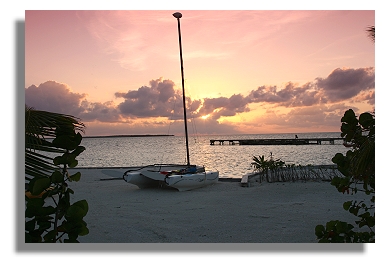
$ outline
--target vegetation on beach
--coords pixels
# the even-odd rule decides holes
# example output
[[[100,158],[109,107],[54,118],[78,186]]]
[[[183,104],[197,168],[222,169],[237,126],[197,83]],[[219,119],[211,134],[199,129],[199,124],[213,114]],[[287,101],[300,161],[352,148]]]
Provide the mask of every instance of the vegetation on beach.
[[[77,118],[67,115],[35,110],[26,105],[25,114],[25,174],[26,190],[25,199],[26,203],[25,214],[25,243],[48,242],[77,242],[78,236],[89,234],[87,224],[83,219],[88,211],[88,204],[86,200],[81,200],[71,204],[69,196],[75,192],[68,187],[68,182],[79,181],[81,176],[80,172],[70,175],[67,169],[77,166],[76,157],[86,149],[80,145],[83,136],[77,131],[83,131],[85,126]],[[53,158],[43,152],[58,155]]]
[[[351,242],[362,243],[375,242],[375,138],[375,118],[374,113],[364,113],[357,117],[352,109],[346,111],[341,120],[342,124],[341,129],[341,136],[352,145],[351,150],[347,151],[345,155],[338,153],[333,157],[332,161],[337,164],[338,169],[343,175],[334,177],[330,184],[336,187],[339,192],[353,195],[358,192],[362,192],[369,196],[369,204],[364,200],[354,200],[348,201],[343,204],[343,208],[359,218],[353,224],[336,220],[329,221],[325,225],[317,225],[315,229],[315,233],[319,242]]]
[[[304,165],[287,164],[283,161],[279,159],[274,159],[271,153],[270,158],[265,158],[265,155],[259,156],[253,156],[253,162],[251,164],[254,169],[256,173],[251,176],[251,178],[258,178],[261,183],[264,179],[268,182],[277,182],[296,181],[303,180],[301,181],[318,180],[330,180],[339,173],[336,166],[332,165],[320,165],[316,166],[310,165],[302,166]]]
[[[280,167],[284,166],[284,162],[279,159],[275,160],[275,158],[274,160],[271,153],[270,158],[271,159],[265,159],[265,155],[259,156],[253,156],[253,160],[255,161],[250,164],[254,167],[254,171],[260,172],[260,182],[265,176],[267,181],[269,181],[269,170],[274,171],[275,171]]]

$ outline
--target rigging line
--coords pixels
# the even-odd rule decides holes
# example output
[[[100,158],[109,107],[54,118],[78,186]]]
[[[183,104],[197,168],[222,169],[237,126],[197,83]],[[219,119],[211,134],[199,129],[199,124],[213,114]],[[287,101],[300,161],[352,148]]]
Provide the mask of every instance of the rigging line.
[[[186,106],[186,109],[189,115],[191,115],[187,118],[188,123],[191,127],[189,128],[190,130],[190,134],[189,136],[194,139],[194,144],[199,143],[199,135],[197,130],[197,126],[194,115],[193,117],[192,114],[192,113],[191,104],[190,106]],[[192,100],[192,95],[191,97],[190,90],[189,79],[187,78],[185,78],[185,95]],[[199,147],[198,150],[196,146],[191,146],[191,142],[190,144],[190,157],[196,155],[196,153],[197,151],[199,155]],[[190,120],[188,120],[188,119],[192,119]]]
[[[172,112],[170,117],[169,120],[170,121],[168,130],[168,134],[170,134],[171,125],[175,119],[175,112],[176,102],[176,98],[174,98],[173,108],[172,111],[174,112]]]
[[[166,139],[169,140],[173,137],[169,135],[171,134],[170,133],[171,125],[172,125],[174,120],[175,120],[175,112],[176,102],[176,98],[174,98],[173,109],[172,108],[173,113],[172,111],[170,118],[169,116],[169,123],[167,132],[167,136]],[[166,150],[162,150],[162,153],[160,157],[160,163],[163,163],[163,160]]]
[[[199,143],[199,138],[202,136],[198,133],[197,129],[197,125],[196,122],[195,117],[191,116],[191,123],[193,130],[194,133],[195,131],[195,136],[194,138],[195,144]],[[195,157],[196,155],[200,155],[202,153],[201,150],[202,149],[200,145],[196,145],[194,146],[190,146],[190,156]],[[192,99],[190,94],[187,90],[185,93],[187,94],[190,99]],[[205,160],[204,163],[203,163],[203,159],[199,159],[203,164],[203,166],[207,165]],[[186,108],[192,115],[191,110],[191,106]],[[205,127],[207,127],[206,123],[205,125]],[[203,122],[205,123],[207,122]]]
[[[195,134],[195,137],[193,137],[194,139],[195,143],[197,143],[198,133],[195,121],[195,118],[192,116],[191,117],[191,123],[193,135]],[[185,81],[187,85],[185,89],[185,93],[192,101],[192,97],[190,93],[188,87],[189,89],[188,83],[188,79],[185,79]],[[190,115],[192,115],[192,111],[191,110],[191,106],[186,108],[188,109]]]
[[[194,140],[194,144],[192,147],[190,143],[190,157],[196,157],[196,156],[201,154],[201,147],[197,144],[199,144],[199,139],[200,135],[198,134],[196,121],[194,116],[192,116],[191,106],[187,107],[187,109],[190,115],[190,118],[191,120],[190,124],[192,127],[192,132]],[[191,99],[192,99],[190,92],[186,91],[186,95]],[[200,159],[201,162],[204,159]],[[205,167],[205,162],[204,165]]]
[[[193,131],[195,135],[194,140],[196,144],[197,142],[198,134],[196,125],[195,120],[195,118],[192,118],[192,122],[191,120]]]

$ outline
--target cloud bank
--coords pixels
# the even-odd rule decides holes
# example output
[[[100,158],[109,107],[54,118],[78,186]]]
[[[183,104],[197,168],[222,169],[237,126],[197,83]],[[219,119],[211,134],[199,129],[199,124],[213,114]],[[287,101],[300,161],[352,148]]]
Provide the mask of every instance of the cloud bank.
[[[338,68],[334,70],[325,78],[318,77],[313,81],[300,85],[289,82],[281,88],[274,86],[264,85],[250,91],[247,95],[235,94],[229,97],[205,98],[196,100],[186,97],[186,105],[188,109],[188,118],[196,118],[196,124],[203,128],[207,134],[222,133],[256,132],[258,128],[269,128],[278,131],[297,128],[316,129],[324,127],[338,131],[340,124],[340,119],[346,109],[352,108],[345,103],[365,103],[374,106],[375,71],[373,67],[355,69],[347,68]],[[149,85],[142,86],[138,89],[115,93],[115,100],[121,102],[108,101],[103,103],[97,102],[89,102],[86,95],[72,92],[68,85],[53,81],[46,81],[38,86],[32,85],[25,89],[25,96],[26,104],[36,109],[73,115],[79,118],[87,125],[114,128],[118,131],[126,131],[132,127],[131,132],[149,133],[153,130],[157,133],[164,133],[167,128],[169,120],[181,121],[183,117],[183,106],[181,89],[177,89],[173,81],[161,78],[150,80]],[[257,119],[251,114],[256,108],[264,110],[264,115],[259,115]],[[242,115],[249,118],[235,122],[227,119]],[[240,91],[234,88],[234,92]]]

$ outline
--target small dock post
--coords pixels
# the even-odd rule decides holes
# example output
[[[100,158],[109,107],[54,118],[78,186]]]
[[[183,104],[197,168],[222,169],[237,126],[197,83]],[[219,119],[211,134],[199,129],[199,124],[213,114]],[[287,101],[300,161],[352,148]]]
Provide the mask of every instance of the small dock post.
[[[250,187],[249,174],[248,172],[247,174],[243,175],[241,181],[241,186],[244,187]]]

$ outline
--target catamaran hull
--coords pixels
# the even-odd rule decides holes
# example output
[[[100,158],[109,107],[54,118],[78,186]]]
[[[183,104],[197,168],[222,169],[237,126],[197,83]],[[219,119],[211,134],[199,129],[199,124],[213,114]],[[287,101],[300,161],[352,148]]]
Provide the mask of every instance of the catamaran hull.
[[[202,173],[189,174],[179,175],[174,175],[168,176],[165,180],[166,184],[170,187],[178,189],[178,191],[186,191],[195,189],[214,184],[214,183],[218,182],[219,176],[219,172],[204,172]]]
[[[188,167],[187,165],[173,164],[154,164],[156,165],[151,165],[140,168],[135,169],[126,171],[124,175],[123,174],[123,179],[128,183],[133,184],[137,186],[141,189],[146,188],[162,187],[167,186],[164,181],[166,175],[159,173],[162,172],[174,170],[180,170],[184,169]],[[203,169],[203,166],[195,166],[199,169]]]
[[[199,172],[190,174],[186,174],[170,175],[167,171],[184,169],[189,166],[183,165],[155,165],[153,166],[149,166],[136,170],[129,171],[125,172],[123,177],[126,182],[133,184],[140,188],[169,187],[174,188],[180,191],[185,191],[194,189],[202,187],[213,184],[217,182],[219,178],[219,172]],[[197,165],[197,170],[204,168]]]
[[[160,187],[162,183],[161,181],[154,180],[147,177],[143,175],[139,172],[131,172],[126,174],[125,174],[123,178],[128,183],[133,184],[137,186],[141,189],[148,188]]]

